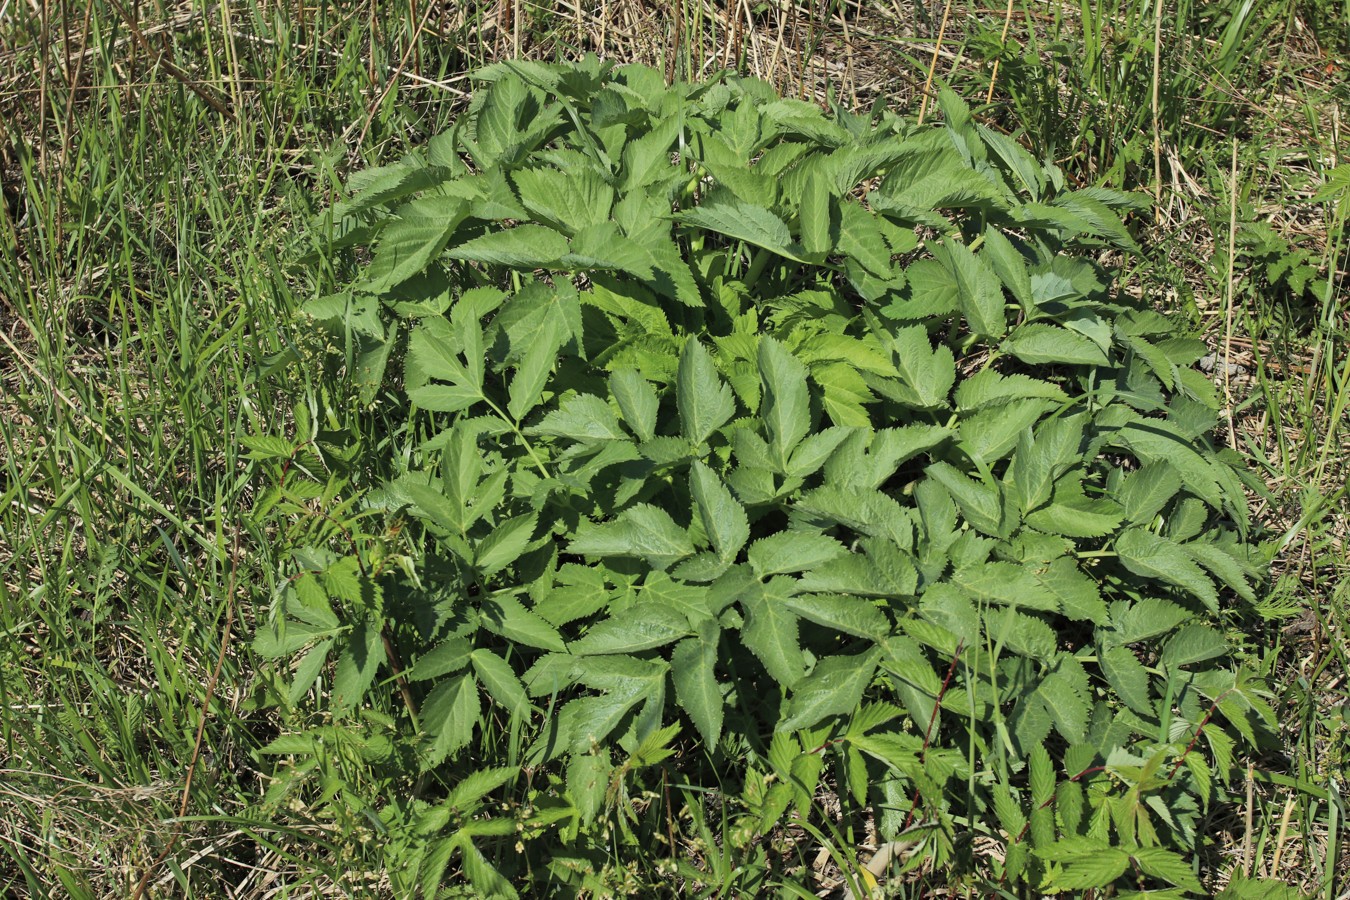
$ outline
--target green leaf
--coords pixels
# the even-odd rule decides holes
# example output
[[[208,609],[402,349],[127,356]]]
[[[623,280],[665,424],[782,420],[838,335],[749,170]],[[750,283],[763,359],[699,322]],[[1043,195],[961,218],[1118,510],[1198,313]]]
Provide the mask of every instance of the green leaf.
[[[1212,581],[1180,546],[1167,539],[1140,528],[1131,528],[1121,533],[1115,542],[1115,549],[1123,565],[1134,574],[1167,582],[1184,588],[1200,599],[1212,610],[1217,610],[1218,603],[1217,592]]]
[[[1014,355],[1024,362],[1032,365],[1049,363],[1100,366],[1109,365],[1109,359],[1097,344],[1077,333],[1058,326],[1045,324],[1027,324],[1017,327],[1002,344],[1003,351]]]
[[[619,406],[625,422],[640,441],[650,441],[655,435],[659,403],[655,388],[634,369],[622,369],[611,373],[609,380],[610,392]]]
[[[569,644],[568,651],[577,656],[636,653],[673,643],[689,634],[689,623],[682,613],[662,603],[648,601],[639,603],[592,626],[583,637]]]
[[[1191,892],[1203,894],[1203,888],[1193,872],[1191,867],[1179,854],[1161,847],[1139,847],[1128,850],[1132,859],[1144,873]]]
[[[976,483],[946,462],[936,462],[926,469],[927,475],[943,487],[955,502],[970,525],[985,534],[995,537],[1007,537],[1014,524],[1008,518],[1009,510],[999,489],[990,483]]]
[[[836,207],[840,214],[840,227],[837,251],[856,261],[868,272],[880,279],[890,279],[896,277],[896,268],[892,262],[892,250],[883,239],[880,228],[880,219],[857,203],[841,200]]]
[[[1180,628],[1165,644],[1160,659],[1162,667],[1175,668],[1192,664],[1223,656],[1228,653],[1228,644],[1222,635],[1208,625],[1193,623]]]
[[[534,336],[521,363],[517,366],[508,388],[508,412],[518,422],[539,403],[543,391],[566,336],[561,332],[557,318],[548,318]]]
[[[529,703],[524,689],[509,664],[498,655],[487,649],[480,648],[473,651],[471,655],[472,664],[479,681],[495,701],[510,715],[526,716],[529,711]]]
[[[1007,332],[1007,321],[1004,309],[1005,303],[1001,286],[998,279],[982,256],[978,256],[963,244],[953,240],[941,243],[929,241],[928,248],[933,257],[946,269],[956,285],[958,305],[972,333],[989,338],[1001,338]]]
[[[1028,525],[1044,532],[1072,537],[1088,538],[1111,534],[1117,529],[1124,517],[1123,511],[1119,504],[1109,499],[1091,500],[1081,492],[1081,486],[1062,491],[1057,488],[1050,504],[1027,514],[1024,519]]]
[[[577,394],[564,400],[558,408],[548,413],[538,424],[526,430],[528,434],[534,434],[568,438],[579,442],[622,440],[628,440],[628,436],[622,428],[613,410],[605,400],[592,394]]]
[[[414,665],[407,671],[406,676],[410,681],[423,681],[438,678],[443,675],[459,671],[469,664],[472,646],[463,637],[451,637],[440,643],[430,651],[419,657]]]
[[[1109,684],[1129,708],[1142,715],[1151,718],[1155,716],[1149,689],[1149,677],[1146,669],[1128,647],[1115,646],[1099,654],[1099,664]]]
[[[565,171],[549,168],[518,169],[511,175],[523,204],[530,212],[550,226],[573,233],[589,225],[608,222],[614,199],[614,190],[595,172],[588,169]]]
[[[1071,743],[1079,743],[1084,739],[1090,708],[1088,700],[1079,693],[1078,687],[1065,671],[1060,670],[1052,673],[1043,680],[1036,693],[1049,711],[1057,729],[1063,737]]]
[[[1056,598],[1033,574],[1030,567],[999,561],[968,566],[958,569],[952,576],[952,581],[981,603],[989,603],[1042,611],[1060,612],[1060,605]]]
[[[1014,403],[1018,401],[1034,399],[1050,400],[1062,404],[1069,398],[1062,388],[1050,382],[1019,373],[1004,375],[991,368],[986,368],[967,378],[963,378],[957,387],[954,395],[958,410],[976,410],[991,406]]]
[[[351,632],[346,645],[338,657],[333,680],[332,697],[334,706],[341,711],[348,711],[356,707],[369,689],[384,657],[381,641],[381,628],[377,619],[362,620]]]
[[[483,598],[480,604],[481,622],[485,627],[509,639],[529,646],[547,650],[562,651],[566,648],[556,629],[540,616],[528,610],[514,597],[499,595]]]
[[[672,653],[671,674],[678,702],[696,726],[709,753],[715,749],[723,727],[724,715],[722,691],[716,680],[717,642],[714,631],[711,636],[686,638],[677,645]]]
[[[888,341],[898,373],[903,380],[903,390],[897,398],[902,402],[920,409],[932,409],[948,406],[948,396],[955,381],[955,363],[951,350],[943,343],[934,348],[923,325],[896,329]]]
[[[782,344],[767,335],[759,339],[757,362],[763,387],[760,417],[768,433],[771,449],[780,471],[786,471],[789,455],[810,429],[809,394],[806,381],[807,369]]]
[[[687,532],[677,524],[665,510],[649,504],[639,504],[625,511],[617,520],[601,525],[585,522],[581,524],[567,549],[568,553],[594,557],[624,556],[642,558],[656,569],[664,569],[694,553],[695,549]]]
[[[805,262],[800,257],[798,248],[793,245],[788,227],[782,220],[768,209],[739,200],[720,200],[711,201],[676,215],[676,220],[686,225],[691,225],[755,245],[797,262]]]
[[[769,675],[782,685],[790,687],[799,681],[804,671],[806,663],[798,642],[798,619],[786,604],[787,591],[776,580],[767,586],[749,589],[740,599],[747,618],[741,630],[742,641],[762,663]]]
[[[676,396],[682,434],[694,445],[702,444],[735,414],[735,401],[731,390],[722,382],[707,351],[696,338],[686,340],[679,362]]]
[[[796,595],[785,600],[786,606],[802,618],[822,626],[859,637],[877,640],[885,638],[890,633],[890,624],[887,618],[872,602],[854,597],[825,594]]]
[[[1247,582],[1242,564],[1224,548],[1200,541],[1194,541],[1181,545],[1183,550],[1246,601],[1256,603],[1256,594]]]
[[[1005,287],[1025,310],[1031,311],[1034,305],[1031,282],[1025,259],[1013,246],[1010,240],[994,226],[990,225],[985,230],[985,249],[981,257],[989,262],[994,272]]]
[[[750,529],[745,511],[714,472],[700,461],[695,461],[691,467],[690,480],[691,491],[705,530],[720,560],[727,562],[732,562],[749,539]]]
[[[1181,478],[1176,469],[1168,462],[1159,460],[1148,464],[1124,479],[1116,496],[1123,507],[1129,522],[1146,526],[1181,488]]]
[[[570,249],[566,238],[553,229],[538,225],[524,224],[505,230],[490,232],[450,249],[446,254],[455,259],[521,269],[557,268]]]
[[[959,428],[960,446],[976,464],[988,466],[1006,456],[1018,443],[1023,432],[1035,424],[1045,412],[1055,407],[1053,401],[1038,399],[1025,399],[1019,402],[990,407],[963,416]]]
[[[1129,865],[1129,856],[1125,851],[1111,847],[1101,847],[1098,852],[1088,855],[1077,856],[1065,865],[1062,874],[1054,880],[1054,886],[1059,889],[1078,890],[1106,887],[1113,884],[1125,872]]]
[[[363,288],[375,293],[383,293],[427,269],[444,248],[468,214],[468,204],[458,197],[428,196],[399,207],[396,219],[382,229],[374,257],[361,284]]]
[[[874,649],[862,654],[829,656],[821,660],[812,672],[793,687],[785,715],[776,726],[776,731],[787,732],[808,729],[830,716],[851,714],[859,706],[864,691],[870,683],[880,656],[880,651]]]
[[[1052,561],[1046,569],[1036,571],[1035,576],[1045,590],[1055,599],[1064,615],[1073,620],[1089,621],[1096,625],[1105,625],[1108,620],[1107,608],[1101,597],[1097,583],[1079,567],[1073,559],[1065,557]]]
[[[480,711],[477,687],[473,676],[464,675],[443,680],[432,690],[422,705],[421,714],[422,724],[432,739],[424,763],[425,769],[437,765],[450,754],[468,745],[478,720]]]
[[[848,552],[836,539],[820,534],[788,531],[774,534],[752,543],[747,553],[749,562],[758,577],[765,578],[774,575],[806,571]]]
[[[510,519],[495,527],[491,534],[477,545],[475,564],[484,579],[498,572],[515,561],[522,554],[529,543],[537,523],[537,514],[531,513]]]
[[[831,215],[832,199],[828,183],[822,175],[813,172],[807,177],[801,198],[799,214],[801,242],[806,253],[815,256],[823,256],[832,250],[834,244],[831,233]]]
[[[1157,597],[1146,597],[1129,606],[1113,604],[1112,611],[1113,624],[1122,643],[1134,643],[1147,640],[1170,631],[1183,622],[1190,618],[1192,614],[1173,603]]]

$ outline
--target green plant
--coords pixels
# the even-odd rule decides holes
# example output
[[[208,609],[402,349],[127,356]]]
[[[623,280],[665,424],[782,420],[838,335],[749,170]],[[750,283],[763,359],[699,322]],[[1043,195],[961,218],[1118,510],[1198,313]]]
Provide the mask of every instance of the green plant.
[[[924,130],[884,112],[872,119],[778,98],[762,83],[734,77],[668,87],[656,71],[590,62],[572,68],[513,62],[486,69],[468,116],[402,163],[358,175],[319,256],[371,244],[374,253],[345,290],[306,307],[345,347],[346,372],[364,402],[406,406],[409,425],[387,445],[395,478],[355,501],[363,516],[410,517],[405,564],[388,567],[351,539],[303,554],[256,646],[267,655],[301,659],[287,693],[299,700],[332,661],[332,710],[346,731],[383,670],[402,687],[408,726],[381,725],[420,777],[500,771],[474,800],[530,771],[553,772],[547,829],[526,815],[519,824],[566,845],[583,839],[598,815],[622,824],[630,784],[642,791],[645,771],[773,771],[753,829],[763,836],[795,815],[808,824],[821,784],[875,815],[887,839],[923,825],[927,860],[973,864],[973,837],[999,837],[1005,858],[978,863],[985,876],[1059,891],[1129,883],[1200,889],[1189,856],[1240,741],[1256,746],[1272,724],[1265,689],[1229,640],[1261,568],[1248,543],[1243,469],[1206,439],[1217,422],[1215,389],[1193,366],[1204,346],[1112,289],[1106,255],[1135,249],[1116,211],[1139,208],[1136,197],[1099,189],[1072,191],[1012,141],[976,124],[953,94],[942,95],[945,124]],[[419,814],[415,831],[433,844],[428,889],[455,851],[477,890],[510,894],[524,864],[499,853],[516,824],[465,813],[460,786]],[[295,447],[254,443],[255,454],[291,462]],[[304,755],[293,735],[271,749]],[[469,817],[444,835],[448,815]]]

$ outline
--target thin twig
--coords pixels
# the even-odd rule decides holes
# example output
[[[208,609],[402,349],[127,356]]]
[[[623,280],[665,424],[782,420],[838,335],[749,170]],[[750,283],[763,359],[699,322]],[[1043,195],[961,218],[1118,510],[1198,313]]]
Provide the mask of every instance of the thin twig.
[[[169,59],[166,54],[155,52],[131,16],[118,0],[108,0],[127,26],[138,46],[150,57],[175,79],[191,90],[218,113],[233,121],[235,117],[232,111],[220,100],[207,91],[194,79]]]
[[[951,9],[951,0],[946,0],[942,19],[940,24],[939,31],[926,77],[917,124],[922,127],[925,118],[929,97],[937,63],[948,23]]]
[[[1234,274],[1234,262],[1237,222],[1237,184],[1238,142],[1235,136],[1232,140],[1232,150],[1230,176],[1230,217],[1228,241],[1227,280],[1227,297],[1224,342],[1224,390],[1230,446],[1237,450],[1237,441],[1235,432],[1233,400],[1231,390],[1231,348],[1233,337],[1235,293]]]
[[[996,57],[990,78],[990,82],[986,98],[986,104],[992,103],[993,96],[1001,62],[1001,55],[1003,48],[1006,44],[1012,18],[1014,0],[1008,0],[1005,12],[1005,17],[1000,42],[1000,57]]]
[[[1151,92],[1151,106],[1153,137],[1155,199],[1162,197],[1160,111],[1159,93],[1160,79],[1160,52],[1163,0],[1155,0],[1154,17],[1153,66]]]

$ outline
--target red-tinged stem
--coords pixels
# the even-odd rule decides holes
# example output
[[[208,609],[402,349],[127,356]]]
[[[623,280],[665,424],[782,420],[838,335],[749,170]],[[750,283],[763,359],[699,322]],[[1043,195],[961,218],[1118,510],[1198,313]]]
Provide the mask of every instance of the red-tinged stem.
[[[964,648],[964,640],[960,640],[956,648],[953,657],[935,700],[935,705],[930,717],[920,755],[921,764],[926,762],[926,753],[930,746],[932,735],[943,699],[952,681],[961,654]],[[920,789],[916,786],[911,801],[911,806],[902,825],[901,832],[908,829],[913,820],[915,811],[920,798]]]

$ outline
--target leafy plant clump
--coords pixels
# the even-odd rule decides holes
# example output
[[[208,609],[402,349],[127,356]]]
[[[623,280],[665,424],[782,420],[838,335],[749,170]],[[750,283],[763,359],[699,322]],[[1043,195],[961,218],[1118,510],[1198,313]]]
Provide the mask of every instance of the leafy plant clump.
[[[671,784],[718,791],[743,847],[781,846],[789,822],[815,833],[871,819],[883,840],[919,842],[907,861],[1051,893],[1109,886],[1201,891],[1203,821],[1223,796],[1237,747],[1261,742],[1273,719],[1261,681],[1241,661],[1237,623],[1255,602],[1260,568],[1250,542],[1241,460],[1209,442],[1219,401],[1195,364],[1205,346],[1115,287],[1108,262],[1137,249],[1119,215],[1141,207],[1137,197],[1095,188],[1075,190],[1011,139],[977,124],[955,95],[942,95],[943,125],[920,127],[880,108],[865,116],[777,97],[765,83],[734,76],[669,87],[655,70],[590,62],[568,67],[515,62],[487,68],[467,116],[403,162],[353,176],[321,255],[353,273],[346,287],[307,306],[341,345],[354,390],[402,423],[381,445],[387,481],[345,505],[315,486],[300,499],[403,525],[401,550],[338,528],[301,551],[257,649],[296,662],[278,702],[299,705],[323,677],[335,724],[287,735],[267,749],[298,756],[274,800],[323,772],[334,745],[416,790],[357,798],[323,782],[314,791],[367,809],[401,859],[395,882],[434,892],[454,859],[479,893],[600,888],[598,857],[643,829],[669,845],[691,811],[671,802]],[[255,455],[279,459],[280,496],[296,496],[295,473],[338,468],[305,414],[297,445],[254,444]],[[713,884],[715,866],[697,857],[677,861],[680,885]],[[359,710],[381,696],[401,698],[398,719]],[[650,825],[635,810],[664,803],[666,823]]]

